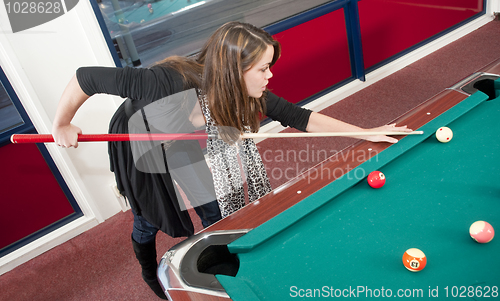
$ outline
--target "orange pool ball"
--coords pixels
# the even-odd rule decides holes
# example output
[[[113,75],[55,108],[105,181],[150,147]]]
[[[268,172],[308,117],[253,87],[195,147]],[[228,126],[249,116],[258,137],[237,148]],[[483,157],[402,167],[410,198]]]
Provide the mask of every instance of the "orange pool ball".
[[[427,261],[425,254],[420,250],[415,248],[411,248],[406,251],[403,256],[402,260],[404,265],[409,271],[416,272],[423,270],[425,268]]]
[[[384,186],[386,180],[385,176],[382,172],[378,171],[374,171],[370,173],[367,178],[368,184],[373,188],[380,188],[383,186]]]

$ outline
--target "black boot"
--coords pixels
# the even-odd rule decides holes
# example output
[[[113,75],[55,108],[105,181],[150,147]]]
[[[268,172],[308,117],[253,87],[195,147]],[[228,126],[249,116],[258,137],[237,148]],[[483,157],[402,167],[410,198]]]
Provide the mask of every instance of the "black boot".
[[[166,300],[168,300],[161,286],[158,281],[157,276],[157,268],[158,264],[156,258],[156,246],[155,239],[151,242],[144,244],[138,244],[132,237],[132,243],[134,251],[139,262],[142,268],[142,277],[144,280],[159,298]]]

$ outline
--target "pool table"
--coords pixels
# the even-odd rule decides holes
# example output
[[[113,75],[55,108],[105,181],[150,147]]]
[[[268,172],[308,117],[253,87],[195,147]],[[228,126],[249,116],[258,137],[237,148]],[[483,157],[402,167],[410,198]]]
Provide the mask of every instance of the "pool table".
[[[158,269],[158,278],[171,300],[286,300],[315,298],[367,298],[398,297],[432,299],[461,298],[494,300],[500,298],[500,242],[498,238],[481,245],[470,238],[469,226],[476,221],[485,220],[500,230],[500,78],[500,60],[436,95],[395,122],[423,131],[424,135],[408,135],[395,144],[360,142],[335,155],[267,195],[174,247],[163,256]],[[412,272],[403,267],[402,256],[409,248],[419,248],[427,257],[427,266],[421,272]],[[366,177],[373,170],[384,172],[387,181],[383,187],[374,190],[367,184]],[[447,143],[438,142],[434,134],[440,126],[449,126],[454,132],[453,139]]]

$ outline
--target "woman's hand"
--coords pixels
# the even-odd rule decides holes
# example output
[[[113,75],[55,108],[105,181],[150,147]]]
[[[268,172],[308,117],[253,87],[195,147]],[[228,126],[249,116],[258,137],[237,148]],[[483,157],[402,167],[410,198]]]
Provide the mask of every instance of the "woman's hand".
[[[65,148],[72,147],[78,148],[78,134],[82,134],[82,130],[70,123],[73,117],[74,117],[78,109],[89,97],[89,96],[85,94],[79,85],[76,76],[73,76],[63,92],[59,103],[53,123],[52,132],[53,137],[56,144]]]
[[[310,116],[306,130],[309,132],[368,132],[412,132],[412,130],[407,128],[407,126],[396,127],[396,124],[386,125],[370,129],[364,129],[344,122],[316,112],[312,112]],[[356,136],[354,135],[350,137],[376,142],[387,142],[394,143],[398,142],[398,139],[384,135],[374,135],[372,136],[368,135]]]
[[[58,126],[54,125],[52,130],[52,134],[55,142],[58,146],[65,148],[73,147],[76,148],[78,147],[78,134],[82,134],[82,130],[78,127],[70,123],[70,124],[62,126]]]
[[[396,124],[391,124],[389,125],[385,125],[380,127],[369,129],[366,131],[381,132],[412,132],[413,130],[408,128],[405,124],[405,126],[396,127]],[[398,139],[391,137],[383,135],[376,135],[372,136],[367,136],[363,137],[363,139],[374,142],[382,142],[397,143]]]

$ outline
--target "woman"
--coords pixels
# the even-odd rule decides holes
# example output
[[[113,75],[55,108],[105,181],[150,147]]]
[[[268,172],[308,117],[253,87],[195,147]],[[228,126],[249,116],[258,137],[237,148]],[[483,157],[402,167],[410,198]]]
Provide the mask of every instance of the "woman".
[[[388,125],[372,129],[363,129],[294,105],[268,91],[266,87],[272,75],[270,69],[280,56],[280,45],[266,32],[249,24],[231,22],[222,26],[209,38],[196,59],[172,56],[148,69],[116,68],[80,68],[63,93],[54,121],[53,134],[56,144],[65,147],[78,147],[77,136],[82,131],[70,123],[78,108],[94,93],[104,93],[128,97],[115,114],[110,123],[110,133],[128,133],[130,115],[141,111],[148,105],[160,99],[193,89],[197,92],[199,105],[192,107],[189,119],[195,128],[197,124],[205,123],[207,133],[216,134],[227,127],[235,129],[240,133],[258,131],[260,123],[259,115],[265,115],[286,125],[308,132],[412,131],[404,127]],[[165,298],[156,278],[156,253],[154,237],[159,229],[174,237],[193,234],[192,225],[186,211],[180,210],[169,173],[145,173],[138,170],[133,159],[130,142],[110,142],[109,147],[111,169],[115,174],[119,189],[129,200],[134,213],[134,226],[132,241],[136,255],[143,268],[143,278],[160,297]],[[238,166],[238,153],[241,158],[248,183],[249,198],[251,202],[272,190],[261,159],[253,140],[245,139],[237,148],[220,139],[208,139],[207,146],[213,176],[215,194],[223,217],[244,206],[244,190]],[[197,207],[197,212],[206,226],[222,217],[213,202]],[[386,136],[362,136],[365,140],[396,143],[396,139]],[[198,145],[186,144],[196,154],[202,154]],[[163,148],[170,151],[170,146]]]

